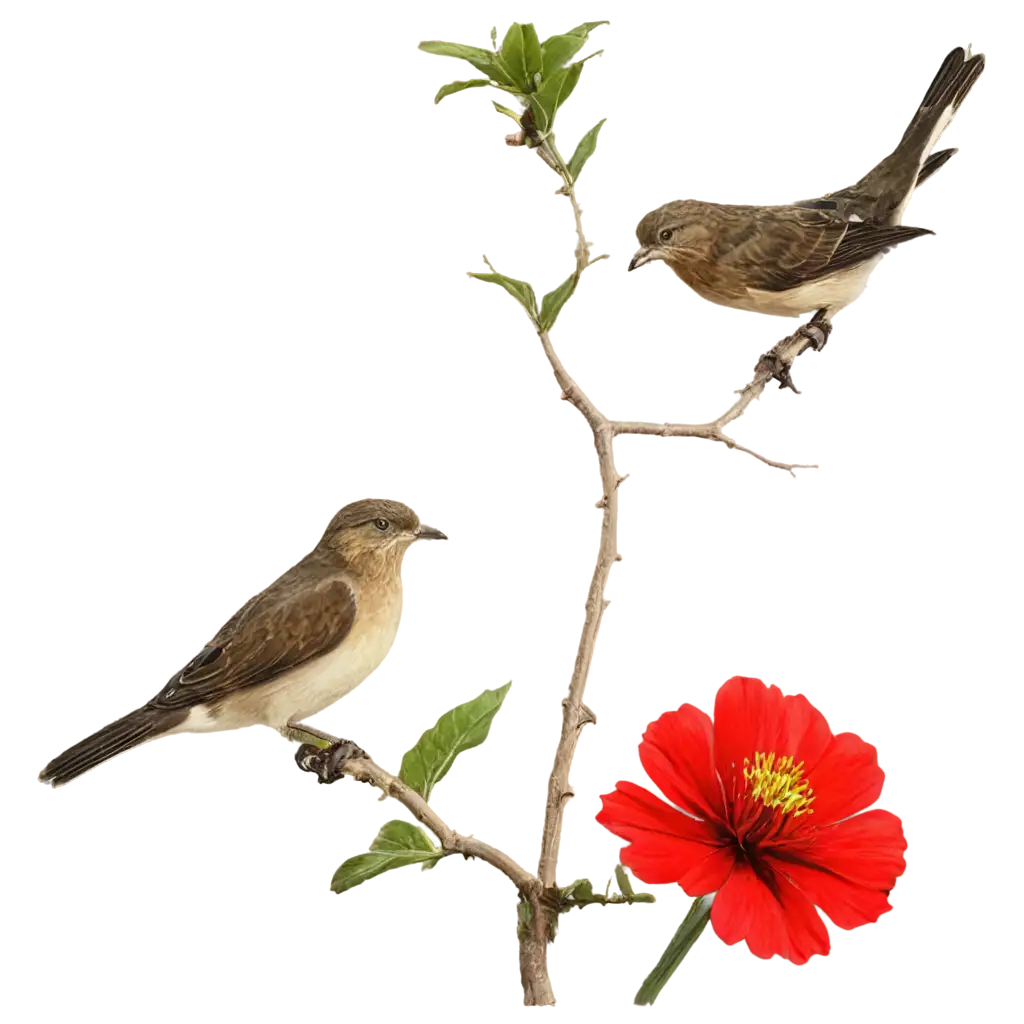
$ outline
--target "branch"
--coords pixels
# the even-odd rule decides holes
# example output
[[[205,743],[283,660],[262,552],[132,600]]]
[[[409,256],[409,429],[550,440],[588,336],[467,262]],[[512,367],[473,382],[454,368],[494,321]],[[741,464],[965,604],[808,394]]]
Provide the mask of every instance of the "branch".
[[[309,744],[300,745],[295,759],[301,769],[316,774],[322,783],[330,783],[346,775],[377,787],[385,795],[402,803],[418,821],[434,833],[446,855],[457,854],[482,860],[506,875],[526,897],[535,894],[538,887],[537,879],[506,854],[472,836],[464,836],[452,830],[417,792],[379,766],[362,750],[348,741],[336,740],[326,749]]]
[[[794,470],[800,468],[819,468],[813,464],[786,464],[768,458],[741,445],[724,433],[723,427],[743,415],[749,405],[762,394],[769,381],[773,379],[780,380],[780,387],[789,387],[795,391],[789,371],[796,358],[811,347],[819,351],[825,345],[831,325],[819,326],[818,322],[812,321],[775,345],[769,352],[762,355],[756,367],[754,379],[738,392],[740,398],[724,413],[715,420],[699,425],[634,421],[612,421],[613,436],[629,434],[669,437],[693,437],[721,442],[730,448],[746,453],[774,468],[783,469],[795,476]]]

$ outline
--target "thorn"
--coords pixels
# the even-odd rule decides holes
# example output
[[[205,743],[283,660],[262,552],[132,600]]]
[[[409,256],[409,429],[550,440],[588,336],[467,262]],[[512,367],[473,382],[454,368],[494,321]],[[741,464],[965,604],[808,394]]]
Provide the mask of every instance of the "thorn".
[[[607,599],[602,601],[602,612],[607,609],[607,607],[611,604],[610,600]]]
[[[627,473],[626,475],[618,477],[615,486],[616,491],[619,486],[629,478],[630,474]]]
[[[518,132],[509,134],[505,136],[505,144],[512,147],[519,147],[525,144],[525,132],[521,130]]]
[[[617,553],[615,557],[615,562],[619,562],[623,560],[621,553]]]
[[[580,712],[578,720],[578,729],[587,724],[597,724],[596,714],[586,704],[580,704]]]
[[[606,508],[608,504],[608,499],[606,494],[599,501],[595,503],[595,508],[601,509]]]
[[[563,390],[560,395],[561,400],[566,401],[570,399],[570,395],[568,391]]]

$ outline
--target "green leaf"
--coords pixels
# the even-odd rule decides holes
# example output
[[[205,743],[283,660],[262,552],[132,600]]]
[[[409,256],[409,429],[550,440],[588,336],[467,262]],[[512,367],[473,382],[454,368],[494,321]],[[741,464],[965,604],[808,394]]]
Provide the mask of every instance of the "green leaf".
[[[450,83],[441,87],[435,97],[435,104],[439,103],[442,99],[452,94],[457,93],[472,88],[476,88],[490,85],[489,79],[472,79],[474,80],[458,81]]]
[[[487,737],[491,723],[509,690],[511,682],[497,689],[485,691],[473,700],[458,706],[442,715],[434,727],[425,731],[415,746],[403,756],[399,778],[428,801],[433,788],[446,774],[459,754],[481,744]],[[501,275],[471,275],[487,279]],[[525,285],[532,300],[532,289]],[[523,282],[512,282],[519,286]]]
[[[503,40],[501,48],[501,56],[508,67],[512,77],[512,81],[525,92],[528,88],[530,83],[526,65],[524,46],[523,26],[518,23],[513,23],[508,30]]]
[[[583,136],[568,163],[567,167],[573,182],[577,180],[584,165],[596,150],[597,137],[606,119],[602,120]]]
[[[544,54],[541,71],[544,78],[550,78],[556,71],[562,71],[572,63],[579,63],[585,58],[593,55],[593,51],[589,49],[588,44],[595,29],[608,23],[601,22],[589,28],[585,26],[578,32],[563,32],[544,40],[542,47]]]
[[[416,863],[423,863],[425,868],[434,866],[444,855],[443,851],[433,844],[422,828],[401,820],[393,820],[384,825],[371,845],[370,852],[356,856],[345,861],[334,874],[331,885],[332,891],[342,893],[389,870]]]
[[[512,78],[507,65],[500,55],[477,47],[440,41],[424,41],[419,44],[419,49],[431,54],[447,56],[465,60],[489,78],[501,82],[512,84]]]
[[[535,122],[539,130],[546,133],[551,130],[557,110],[570,96],[579,79],[583,62],[578,62],[566,68],[560,69],[544,80],[536,92],[530,98],[530,106],[533,112]]]
[[[648,1005],[653,1004],[658,995],[701,934],[709,920],[714,893],[697,898],[654,969],[645,980],[637,993],[634,1001],[636,1005]]]
[[[591,902],[595,900],[592,884],[589,879],[584,878],[576,880],[561,890],[561,895],[563,900],[568,900],[573,897],[576,902],[581,904]]]
[[[495,101],[492,101],[493,105],[497,111],[508,116],[514,120],[517,124],[521,126],[521,121],[522,115],[510,109],[499,104]]]
[[[611,21],[603,20],[601,21],[587,22],[577,26],[565,34],[576,36],[581,36],[585,39],[594,29],[602,25],[610,24]]]
[[[542,302],[539,320],[540,329],[547,332],[553,326],[562,307],[575,290],[578,280],[578,274],[574,273],[555,289],[544,296]]]
[[[516,298],[522,305],[535,324],[539,322],[535,296],[532,286],[528,283],[509,278],[497,273],[475,273],[471,272],[467,276],[480,280],[498,284]]]
[[[633,903],[654,903],[654,896],[637,885],[629,871],[621,864],[615,864],[611,872],[611,894],[613,898]]]
[[[522,24],[524,58],[528,83],[531,89],[533,88],[535,75],[542,70],[543,59],[540,43],[535,28],[532,23]]]
[[[580,50],[587,40],[570,35],[558,35],[550,38],[542,43],[542,75],[545,80],[562,67]]]

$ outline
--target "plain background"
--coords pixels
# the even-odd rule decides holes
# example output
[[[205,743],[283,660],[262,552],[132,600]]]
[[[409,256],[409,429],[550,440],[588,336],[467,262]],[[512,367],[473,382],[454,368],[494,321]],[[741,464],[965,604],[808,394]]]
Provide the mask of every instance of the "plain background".
[[[215,618],[249,592],[255,566],[280,567],[345,495],[395,491],[425,495],[580,495],[589,493],[588,439],[579,419],[561,408],[513,310],[460,279],[480,247],[557,247],[565,224],[544,177],[502,150],[497,122],[430,114],[438,67],[412,55],[416,38],[473,35],[510,12],[385,11],[135,12],[6,11],[0,18],[0,336],[3,340],[0,458],[3,480],[3,805],[0,997],[10,1021],[196,1021],[436,1017],[447,1020],[517,1013],[508,904],[501,900],[340,901],[326,895],[326,864],[362,840],[378,815],[369,796],[299,800],[265,796],[41,798],[28,786],[29,771],[52,744],[129,699],[194,645]],[[785,1011],[785,1021],[815,1020],[814,1012]]]

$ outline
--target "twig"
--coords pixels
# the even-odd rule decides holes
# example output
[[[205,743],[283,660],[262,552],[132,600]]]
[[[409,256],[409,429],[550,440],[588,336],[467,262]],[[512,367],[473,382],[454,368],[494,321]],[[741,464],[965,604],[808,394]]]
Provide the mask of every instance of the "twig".
[[[632,898],[613,895],[605,899],[591,895],[584,899],[565,898],[554,886],[546,885],[541,877],[483,840],[459,835],[439,811],[405,783],[384,771],[367,757],[342,761],[336,768],[337,775],[370,783],[404,805],[420,823],[429,828],[444,852],[480,861],[504,876],[515,888],[517,896],[529,906],[529,925],[519,933],[522,982],[530,1007],[552,1007],[554,1003],[548,971],[548,945],[554,919],[562,910],[594,903],[618,904],[634,902]]]
[[[505,876],[520,893],[528,893],[538,888],[538,876],[480,839],[460,836],[439,811],[424,800],[416,791],[365,757],[342,762],[338,767],[338,773],[360,781],[373,783],[380,790],[404,804],[433,833],[444,852],[458,854],[469,859],[480,860]]]
[[[767,469],[773,469],[788,473],[820,471],[821,467],[772,459],[741,443],[727,433],[725,427],[739,419],[761,394],[765,386],[775,375],[769,370],[759,370],[739,391],[740,396],[732,408],[709,427],[675,427],[668,424],[622,423],[615,426],[615,441],[647,441],[700,440],[707,441],[746,456]],[[792,367],[812,342],[806,335],[796,334],[781,340],[772,350],[780,367]]]

